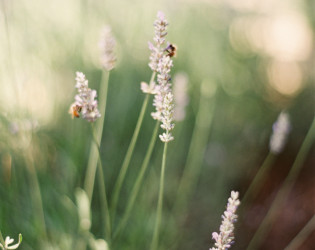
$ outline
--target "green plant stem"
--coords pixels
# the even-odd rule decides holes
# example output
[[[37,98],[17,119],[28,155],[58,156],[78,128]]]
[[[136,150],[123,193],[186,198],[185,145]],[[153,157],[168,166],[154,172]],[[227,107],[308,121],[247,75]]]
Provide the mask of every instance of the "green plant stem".
[[[91,145],[88,163],[85,180],[84,183],[84,189],[86,192],[91,204],[93,194],[95,178],[96,168],[97,168],[98,150],[97,145],[101,145],[101,140],[103,132],[104,123],[106,110],[107,96],[108,89],[109,73],[108,71],[103,71],[102,73],[102,77],[99,92],[99,110],[101,114],[101,117],[96,121],[95,132],[95,136],[96,144],[92,143]]]
[[[144,115],[147,108],[148,103],[150,95],[151,94],[146,94],[138,119],[133,135],[126,154],[116,182],[113,191],[113,195],[111,201],[111,207],[112,221],[114,222],[117,204],[124,179],[128,169],[130,162],[138,137],[141,126],[143,122]],[[153,72],[149,84],[154,80],[156,72]]]
[[[307,238],[315,229],[315,215],[313,215],[313,216],[304,227],[294,238],[285,249],[286,250],[294,250],[299,249],[299,248]]]
[[[197,183],[201,170],[202,163],[211,128],[215,107],[215,103],[210,92],[204,91],[203,90],[205,87],[202,86],[209,83],[204,83],[201,85],[200,94],[201,96],[197,113],[195,125],[193,130],[192,137],[188,152],[187,159],[180,182],[176,198],[173,209],[173,214],[178,214],[182,211],[186,209],[187,203],[191,197],[196,187]]]
[[[97,141],[96,135],[94,129],[93,123],[91,123],[93,139],[97,147],[98,151],[98,168],[99,172],[98,177],[100,196],[102,206],[104,222],[106,238],[109,244],[110,244],[111,238],[111,223],[107,198],[106,191],[106,187],[104,178],[103,167],[101,159],[100,151],[100,147]]]
[[[159,194],[158,198],[157,211],[155,226],[154,230],[153,237],[151,244],[151,250],[156,250],[158,246],[159,236],[159,230],[161,222],[162,213],[163,203],[164,183],[165,173],[166,158],[167,150],[167,144],[169,143],[164,143],[164,148],[163,153],[161,170],[160,181]]]
[[[145,157],[138,175],[130,195],[125,212],[121,220],[118,225],[117,229],[114,234],[114,240],[124,228],[129,218],[134,205],[135,201],[140,189],[143,179],[145,173],[147,169],[152,153],[157,137],[159,127],[160,123],[161,122],[157,121],[154,129],[152,135],[149,146],[146,153]]]
[[[289,194],[292,189],[297,178],[302,168],[305,159],[310,149],[315,138],[315,118],[314,118],[311,126],[304,140],[295,160],[288,174],[283,183],[272,204],[267,214],[252,239],[247,248],[248,249],[257,249],[260,244],[262,240],[264,240],[266,234],[271,228],[273,223],[280,212],[281,207],[284,203]]]
[[[259,169],[253,180],[250,185],[243,197],[242,201],[243,207],[248,204],[248,203],[257,193],[260,189],[263,183],[263,181],[268,173],[274,162],[276,158],[275,156],[276,155],[271,152],[269,152],[269,153],[264,161],[262,165]]]
[[[31,151],[29,152],[24,154],[25,161],[27,166],[31,184],[33,189],[31,192],[35,210],[35,217],[39,219],[41,225],[41,229],[40,230],[44,239],[47,239],[47,235],[46,228],[44,213],[42,198],[38,178],[34,164],[34,162]]]
[[[0,243],[2,244],[3,248],[1,249],[4,249],[5,243],[3,236],[0,230]]]

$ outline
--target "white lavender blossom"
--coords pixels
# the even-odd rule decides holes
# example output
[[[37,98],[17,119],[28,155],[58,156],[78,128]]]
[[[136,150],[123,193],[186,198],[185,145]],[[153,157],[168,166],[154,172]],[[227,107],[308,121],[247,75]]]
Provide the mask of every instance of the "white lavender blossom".
[[[160,139],[164,142],[168,142],[174,139],[170,132],[174,128],[173,119],[174,108],[173,101],[173,95],[171,91],[171,87],[170,80],[171,79],[170,72],[173,65],[173,61],[169,55],[165,53],[165,49],[162,47],[165,42],[165,36],[167,35],[166,28],[168,24],[165,18],[165,16],[162,12],[158,12],[156,21],[154,22],[155,30],[155,36],[154,38],[155,46],[151,43],[149,43],[149,48],[151,51],[150,61],[149,65],[153,71],[157,72],[157,84],[151,82],[149,86],[147,83],[141,83],[141,88],[144,93],[148,93],[155,94],[153,102],[153,106],[155,106],[156,111],[151,113],[153,119],[160,121],[162,123],[161,126],[166,132],[160,135]]]
[[[154,107],[155,105],[156,111],[152,113],[151,114],[153,118],[153,119],[157,120],[162,121],[163,101],[165,96],[170,92],[171,92],[171,85],[169,81],[170,81],[171,77],[169,73],[170,73],[171,68],[173,65],[171,58],[167,56],[163,56],[159,63],[158,68],[158,72],[157,78],[158,84],[156,88],[157,92],[154,97],[153,104]]]
[[[158,92],[158,86],[154,83],[156,82],[152,81],[150,82],[152,83],[148,84],[145,82],[141,82],[141,87],[140,87],[143,93],[153,94],[157,94]]]
[[[211,250],[225,250],[231,247],[231,246],[234,242],[234,223],[236,222],[237,218],[236,211],[238,207],[240,204],[240,202],[238,198],[239,194],[238,192],[232,191],[231,196],[228,200],[228,202],[226,210],[222,216],[222,222],[220,228],[220,232],[218,233],[216,232],[212,233],[212,238],[216,241],[215,246],[215,247],[208,249]]]
[[[170,132],[174,127],[173,120],[174,107],[173,102],[173,96],[172,92],[168,92],[165,96],[163,100],[163,107],[161,120],[162,120],[161,128],[165,130],[166,132],[159,136],[162,142],[168,142],[174,139],[174,138]]]
[[[102,67],[108,71],[112,70],[115,66],[116,61],[116,57],[114,51],[116,44],[115,38],[114,38],[112,34],[111,29],[109,26],[105,26],[102,31],[101,36],[100,43],[99,41],[99,46],[101,53],[101,59],[100,57]]]
[[[184,73],[179,73],[175,75],[173,83],[174,87],[174,101],[175,105],[174,112],[174,120],[177,121],[181,121],[185,119],[186,113],[185,109],[189,102],[189,98],[187,93],[188,83],[188,78],[186,74]]]
[[[0,242],[0,248],[4,250],[15,249],[17,249],[21,243],[22,241],[22,236],[23,235],[19,234],[19,238],[18,243],[17,243],[13,245],[11,245],[14,241],[14,239],[9,237],[9,236],[6,237],[4,243],[4,244],[3,246]],[[12,246],[9,246],[10,245]]]
[[[168,23],[163,12],[159,11],[157,15],[157,18],[154,23],[155,31],[154,42],[154,46],[150,41],[148,44],[151,52],[149,65],[152,70],[157,72],[158,70],[158,65],[160,60],[163,56],[164,49],[162,47],[165,43],[165,37],[167,34],[166,28],[167,28]]]
[[[283,149],[287,139],[289,133],[291,129],[289,115],[285,112],[281,112],[277,120],[273,125],[272,130],[273,128],[273,132],[270,139],[270,151],[275,154],[277,154],[281,153]]]
[[[74,86],[78,89],[78,93],[75,97],[75,101],[71,106],[69,112],[74,117],[79,117],[81,113],[82,114],[82,118],[88,120],[89,122],[93,122],[98,118],[101,116],[97,107],[98,105],[97,100],[95,100],[97,94],[96,90],[91,90],[93,89],[88,88],[88,80],[86,80],[85,75],[81,72],[76,72],[76,86]]]

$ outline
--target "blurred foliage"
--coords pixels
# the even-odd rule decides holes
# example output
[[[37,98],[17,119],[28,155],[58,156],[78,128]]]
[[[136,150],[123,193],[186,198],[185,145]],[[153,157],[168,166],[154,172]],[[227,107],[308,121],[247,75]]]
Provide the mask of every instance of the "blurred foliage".
[[[91,138],[90,125],[84,120],[72,120],[67,112],[74,95],[75,71],[85,72],[92,89],[97,89],[101,78],[98,43],[102,26],[109,23],[117,40],[118,65],[110,74],[108,101],[101,150],[109,198],[133,132],[144,96],[140,90],[140,81],[148,81],[151,74],[148,64],[149,53],[147,42],[153,38],[153,22],[159,9],[164,11],[169,22],[168,40],[177,45],[178,54],[174,61],[173,76],[177,72],[185,72],[189,79],[188,91],[190,102],[186,109],[187,114],[185,120],[176,124],[174,142],[170,143],[167,162],[165,196],[161,241],[161,249],[207,249],[212,245],[211,232],[218,230],[230,190],[239,190],[242,195],[267,154],[272,125],[282,110],[287,110],[291,116],[292,128],[287,147],[276,162],[272,178],[266,181],[266,191],[262,191],[254,207],[266,211],[268,204],[260,202],[274,192],[290,167],[314,117],[315,106],[314,99],[314,51],[315,5],[313,1],[239,1],[227,0],[191,1],[187,0],[169,1],[74,1],[27,1],[1,0],[0,25],[0,196],[0,227],[3,234],[16,238],[19,232],[23,235],[22,249],[75,249],[73,244],[83,238],[78,229],[77,206],[75,202],[75,189],[83,185]],[[152,237],[156,208],[162,150],[162,143],[158,140],[135,208],[125,231],[114,245],[114,249],[148,249]],[[146,151],[155,123],[147,112],[118,207],[118,218],[122,215],[129,192],[134,182]],[[178,215],[172,209],[178,186],[190,149],[194,163],[200,166],[199,178],[191,199]],[[45,238],[32,198],[34,188],[30,175],[30,157],[36,170],[40,186],[47,233]],[[289,225],[290,233],[284,242],[267,242],[264,249],[282,249],[315,211],[306,206],[300,220]],[[92,232],[96,238],[101,238],[103,234],[99,196],[96,187],[92,204]],[[309,174],[304,180],[313,184],[297,191],[310,193],[303,202],[314,196],[314,161],[314,147],[305,165]],[[245,227],[236,234],[235,249],[245,249],[237,240],[251,236],[257,225]],[[209,116],[213,116],[207,127],[198,127],[196,121],[198,114],[204,120]],[[200,138],[191,146],[194,130],[203,129]],[[250,220],[262,220],[261,212]],[[305,249],[315,243],[312,238]]]

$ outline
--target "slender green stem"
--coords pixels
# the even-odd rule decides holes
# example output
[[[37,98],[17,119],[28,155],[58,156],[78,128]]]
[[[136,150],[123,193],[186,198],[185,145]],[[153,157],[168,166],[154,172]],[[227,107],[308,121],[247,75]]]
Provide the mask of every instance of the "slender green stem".
[[[106,238],[109,244],[110,244],[111,238],[111,223],[107,198],[106,191],[105,181],[104,178],[103,167],[101,159],[100,151],[100,147],[97,141],[97,138],[94,130],[93,123],[91,123],[93,139],[98,150],[98,168],[99,172],[98,177],[100,196],[101,200],[102,208],[104,215],[103,214],[105,230]]]
[[[243,207],[255,196],[261,187],[265,178],[273,164],[275,160],[275,155],[271,152],[269,152],[269,153],[264,161],[262,165],[258,171],[246,192],[243,197],[242,201]]]
[[[158,246],[159,236],[159,230],[161,222],[162,213],[163,201],[164,186],[165,170],[166,160],[167,148],[167,144],[169,143],[164,143],[164,147],[162,161],[161,171],[160,180],[160,184],[158,200],[157,208],[157,212],[155,225],[153,237],[151,244],[151,250],[156,250]]]
[[[177,219],[182,219],[187,214],[186,212],[188,208],[187,204],[192,197],[194,192],[195,192],[198,181],[200,175],[205,152],[211,130],[215,107],[215,100],[214,96],[216,91],[216,85],[204,79],[200,86],[200,99],[195,123],[187,156],[187,158],[183,173],[178,186],[177,193],[172,210],[173,219],[173,223],[178,223]],[[178,230],[173,230],[174,237],[168,234],[169,238],[165,241],[172,239],[172,245],[177,245],[182,237],[182,231]],[[175,243],[173,240],[174,238],[178,239]]]
[[[260,226],[253,237],[247,248],[248,249],[257,249],[261,242],[265,237],[266,233],[270,230],[274,221],[278,215],[281,211],[281,208],[293,187],[296,180],[302,168],[305,159],[312,145],[315,138],[315,118],[314,118],[311,126],[304,140],[295,160],[288,174],[283,183],[272,204],[266,216],[260,225]]]
[[[285,249],[286,250],[294,250],[299,249],[299,248],[307,238],[315,229],[315,215],[313,215],[313,216],[303,228],[294,238]]]
[[[114,221],[116,209],[119,197],[123,182],[129,166],[130,162],[135,146],[143,120],[145,112],[146,111],[150,95],[151,94],[146,94],[139,116],[133,135],[126,154],[121,168],[119,173],[118,178],[113,190],[113,196],[111,200],[111,208],[112,220]],[[150,81],[150,83],[154,80],[156,72],[153,72]]]
[[[102,74],[102,78],[99,91],[99,108],[101,115],[101,117],[96,121],[95,132],[96,144],[92,143],[91,145],[88,163],[84,185],[84,189],[86,192],[91,203],[92,199],[94,186],[96,169],[97,167],[97,161],[98,149],[96,145],[101,145],[101,140],[103,132],[103,129],[106,111],[107,95],[108,90],[109,72],[107,71],[103,71]]]
[[[157,137],[159,127],[160,123],[161,122],[157,121],[154,129],[153,132],[150,143],[143,162],[141,168],[134,185],[129,198],[125,212],[121,220],[118,225],[117,229],[114,234],[115,239],[124,228],[129,218],[134,205],[135,201],[140,189],[144,175],[148,166]]]
[[[5,243],[3,236],[0,230],[0,243],[2,244],[3,248],[1,249],[4,249]]]
[[[213,93],[209,91],[205,91],[207,82],[203,82],[201,85],[200,92],[201,97],[200,100],[195,124],[192,135],[192,137],[188,152],[187,159],[179,185],[177,194],[173,209],[173,214],[178,214],[186,209],[187,203],[191,197],[196,187],[197,183],[201,170],[202,163],[211,128],[215,107],[215,103],[213,97]]]
[[[31,152],[29,152],[24,154],[25,159],[29,174],[31,183],[33,189],[31,192],[36,212],[35,211],[36,218],[38,218],[42,227],[40,231],[42,232],[42,236],[45,240],[47,237],[46,226],[45,221],[43,205],[40,187],[36,170],[34,165],[34,161]]]

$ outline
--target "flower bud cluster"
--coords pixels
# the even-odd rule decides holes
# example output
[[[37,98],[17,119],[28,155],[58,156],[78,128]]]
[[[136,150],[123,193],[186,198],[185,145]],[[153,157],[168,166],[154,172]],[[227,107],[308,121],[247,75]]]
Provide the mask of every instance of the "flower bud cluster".
[[[270,139],[270,151],[275,154],[277,154],[281,153],[283,149],[287,139],[289,133],[291,129],[289,116],[286,112],[281,112],[277,120],[273,125],[273,131],[272,135]]]
[[[170,91],[171,93],[171,86],[170,81],[171,77],[170,74],[171,68],[173,65],[171,58],[167,56],[163,56],[159,63],[158,68],[158,72],[159,72],[157,76],[158,85],[156,87],[156,93],[154,97],[153,104],[154,107],[155,105],[156,111],[152,113],[151,114],[153,118],[153,119],[162,121],[162,112],[164,108],[163,105],[164,98]]]
[[[162,142],[168,142],[174,139],[174,138],[170,132],[174,127],[173,118],[174,109],[173,100],[173,96],[172,92],[168,92],[164,97],[163,102],[163,107],[161,121],[162,121],[161,128],[165,130],[166,132],[159,136]]]
[[[149,48],[151,52],[149,65],[152,70],[157,72],[158,70],[158,65],[160,60],[163,56],[164,49],[161,47],[164,45],[165,41],[165,36],[167,35],[167,31],[166,31],[168,23],[163,12],[159,11],[157,15],[157,18],[154,23],[155,31],[155,35],[153,39],[154,41],[154,46],[153,44],[149,42]]]
[[[101,36],[100,42],[99,43],[99,47],[101,51],[101,59],[100,57],[102,67],[108,71],[112,70],[115,66],[116,61],[116,57],[114,51],[116,44],[116,42],[112,34],[111,29],[109,26],[105,26],[102,31]]]
[[[155,34],[154,41],[155,45],[149,42],[149,48],[151,51],[150,61],[149,65],[153,71],[157,72],[157,84],[151,80],[150,84],[143,82],[141,84],[141,90],[146,93],[154,94],[153,106],[155,107],[155,112],[152,112],[151,115],[154,119],[159,121],[162,123],[161,126],[166,132],[160,135],[160,139],[164,142],[168,142],[174,139],[173,138],[170,132],[174,128],[173,119],[174,108],[173,101],[174,98],[171,89],[171,84],[170,82],[171,78],[170,71],[173,66],[173,62],[170,55],[167,50],[167,48],[162,48],[165,43],[165,38],[167,34],[166,30],[168,23],[165,17],[164,13],[158,11],[157,18],[154,23],[155,30]]]
[[[69,112],[72,116],[73,117],[79,117],[81,113],[82,114],[82,118],[88,120],[89,122],[93,122],[102,115],[99,113],[97,100],[95,100],[97,94],[96,90],[91,90],[93,89],[88,88],[88,81],[85,77],[85,75],[81,72],[76,72],[76,86],[74,86],[78,89],[78,93],[75,97],[75,101],[71,106]]]
[[[233,191],[232,190],[231,195],[231,196],[228,200],[228,202],[226,210],[222,216],[222,222],[220,227],[220,231],[219,233],[215,232],[212,234],[212,238],[216,241],[215,246],[215,247],[208,249],[211,250],[225,250],[231,247],[231,246],[234,242],[234,224],[236,221],[238,216],[236,215],[236,211],[238,207],[240,204],[240,202],[238,198],[240,193]]]

